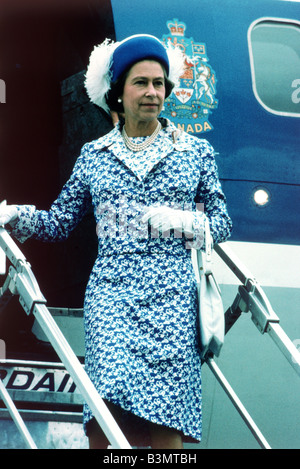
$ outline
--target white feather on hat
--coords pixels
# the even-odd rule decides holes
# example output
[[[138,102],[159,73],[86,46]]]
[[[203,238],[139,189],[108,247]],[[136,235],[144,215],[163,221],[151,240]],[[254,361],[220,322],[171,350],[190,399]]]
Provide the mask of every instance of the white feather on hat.
[[[88,68],[85,77],[85,87],[90,100],[95,104],[102,108],[109,114],[109,109],[106,102],[105,97],[111,86],[111,79],[112,73],[110,69],[111,61],[113,53],[119,43],[108,39],[106,39],[103,43],[95,47],[91,54]]]
[[[91,101],[109,113],[109,108],[106,102],[106,96],[111,87],[112,72],[111,67],[112,58],[114,51],[121,43],[107,39],[102,43],[96,46],[95,47],[90,56],[89,64],[86,72],[84,84],[88,95]],[[169,42],[166,47],[170,68],[168,78],[173,82],[175,86],[178,85],[180,76],[183,74],[184,68],[184,56],[180,48],[173,46],[171,42]]]

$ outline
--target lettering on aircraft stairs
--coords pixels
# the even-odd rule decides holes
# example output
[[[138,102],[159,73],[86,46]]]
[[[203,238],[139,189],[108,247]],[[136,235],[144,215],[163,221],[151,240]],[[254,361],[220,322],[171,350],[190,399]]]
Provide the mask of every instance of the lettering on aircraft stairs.
[[[42,294],[31,268],[24,255],[6,230],[0,226],[0,247],[10,262],[7,278],[0,289],[0,312],[2,312],[13,295],[19,296],[19,300],[26,314],[33,315],[59,357],[62,363],[20,362],[21,368],[11,368],[10,382],[14,379],[13,375],[18,369],[22,369],[27,378],[32,380],[34,375],[33,369],[37,369],[43,367],[47,369],[47,380],[51,378],[51,366],[55,372],[61,373],[60,390],[65,388],[69,380],[74,381],[70,384],[89,406],[108,439],[112,448],[121,449],[131,449],[130,445],[89,378],[82,365],[59,328],[46,304],[46,300]],[[300,377],[300,353],[294,344],[285,333],[279,323],[279,319],[273,310],[261,287],[252,275],[229,248],[225,242],[214,247],[215,251],[237,277],[241,283],[233,303],[225,313],[225,334],[233,326],[243,312],[250,312],[252,320],[262,334],[267,333],[279,348],[296,372]],[[204,360],[227,395],[262,449],[270,449],[270,446],[217,365],[210,351]],[[0,397],[29,449],[38,449],[23,419],[12,398],[13,391],[8,391],[9,386],[5,387],[2,375],[0,381]],[[1,359],[0,363],[3,368],[7,370],[15,363],[11,360]],[[39,381],[41,388],[46,379],[44,375]],[[74,403],[76,403],[76,397],[72,396]],[[39,385],[35,384],[35,390]]]

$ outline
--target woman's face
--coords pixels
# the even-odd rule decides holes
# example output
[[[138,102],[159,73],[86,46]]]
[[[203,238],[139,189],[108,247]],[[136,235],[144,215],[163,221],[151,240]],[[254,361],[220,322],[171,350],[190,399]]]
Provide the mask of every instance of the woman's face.
[[[127,76],[124,87],[122,99],[125,115],[125,121],[130,120],[130,123],[150,122],[156,120],[162,109],[165,97],[165,84],[164,71],[160,63],[152,60],[146,60],[137,63],[131,68]]]

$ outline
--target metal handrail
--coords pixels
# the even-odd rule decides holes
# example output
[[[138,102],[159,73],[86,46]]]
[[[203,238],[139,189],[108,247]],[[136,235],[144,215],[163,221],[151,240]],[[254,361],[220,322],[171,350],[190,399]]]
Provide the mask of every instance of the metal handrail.
[[[0,395],[10,414],[25,442],[29,449],[38,449],[22,418],[19,412],[10,396],[3,383],[0,378]]]
[[[232,306],[225,312],[226,332],[230,329],[242,312],[250,312],[252,320],[262,334],[267,333],[278,347],[294,370],[300,377],[300,352],[279,324],[280,320],[274,311],[267,297],[262,288],[252,274],[242,263],[227,245],[227,243],[215,245],[214,249],[219,256],[242,283],[239,287],[237,295]]]
[[[283,330],[279,324],[279,318],[275,313],[268,299],[263,290],[252,274],[229,248],[226,242],[221,245],[215,245],[214,249],[223,261],[242,283],[239,287],[237,296],[232,304],[225,313],[225,332],[226,334],[240,316],[242,312],[251,312],[251,316],[252,320],[261,333],[268,333],[295,371],[300,375],[300,353],[288,336]],[[213,358],[213,354],[209,351],[204,360],[220,384],[257,441],[262,448],[267,449],[271,449],[271,447],[243,405],[216,363]]]
[[[49,340],[51,344],[75,383],[110,443],[112,448],[131,449],[131,447],[102,399],[64,336],[54,320],[46,305],[46,301],[40,290],[29,264],[26,260],[23,254],[5,229],[0,227],[0,249],[1,247],[13,265],[9,269],[9,273],[5,283],[5,289],[0,289],[0,305],[1,303],[1,296],[6,296],[6,299],[2,306],[4,307],[9,298],[9,293],[14,294],[18,294],[21,305],[27,314],[33,314]]]
[[[271,449],[271,447],[261,432],[248,412],[221,371],[213,359],[208,357],[206,362],[212,372],[222,387],[244,421],[259,444],[261,448],[266,449]]]

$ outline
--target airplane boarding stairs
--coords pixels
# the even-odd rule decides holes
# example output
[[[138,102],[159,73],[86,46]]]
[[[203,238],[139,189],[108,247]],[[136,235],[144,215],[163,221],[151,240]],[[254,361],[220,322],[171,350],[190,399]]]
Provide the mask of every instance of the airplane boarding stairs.
[[[35,326],[40,329],[57,354],[59,361],[42,361],[7,359],[5,355],[5,346],[0,339],[0,435],[1,426],[13,421],[19,433],[13,431],[11,435],[20,437],[27,448],[36,449],[40,446],[37,441],[45,429],[44,422],[52,427],[52,432],[59,438],[69,431],[68,444],[71,449],[76,442],[75,447],[87,448],[87,441],[82,431],[82,402],[87,402],[113,448],[130,449],[130,445],[85,372],[83,365],[58,326],[55,317],[78,318],[82,317],[82,310],[52,308],[46,307],[46,300],[42,294],[29,264],[21,251],[5,229],[0,227],[0,256],[6,256],[10,264],[7,276],[0,290],[0,314],[5,314],[5,307],[13,296],[18,296],[23,309],[27,315],[33,315],[35,319]],[[300,353],[281,327],[279,321],[260,285],[225,244],[214,246],[215,251],[235,275],[241,283],[234,301],[225,313],[225,332],[226,334],[243,313],[250,312],[252,320],[262,334],[268,334],[296,372],[300,377]],[[271,447],[219,368],[211,352],[205,358],[206,363],[253,435],[260,447],[266,449]],[[48,448],[56,448],[55,444],[49,435]],[[35,439],[29,429],[30,425],[34,429]]]

